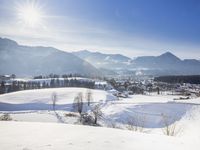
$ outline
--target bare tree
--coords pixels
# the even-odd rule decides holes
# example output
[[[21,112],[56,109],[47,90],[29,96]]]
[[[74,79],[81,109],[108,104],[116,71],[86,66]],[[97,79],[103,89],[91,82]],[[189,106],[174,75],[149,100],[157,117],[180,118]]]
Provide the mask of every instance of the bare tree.
[[[83,96],[82,92],[79,92],[75,98],[74,97],[74,101],[73,105],[74,111],[77,111],[80,115],[80,117],[83,110]]]
[[[55,112],[55,108],[57,100],[57,96],[56,92],[53,92],[51,96],[53,109]]]
[[[158,87],[155,89],[157,90],[157,94],[160,95],[160,88]]]
[[[91,90],[87,90],[86,94],[85,98],[86,96],[86,100],[89,107],[90,106],[90,102],[91,103],[93,99],[92,95],[92,91]]]
[[[94,106],[91,111],[94,117],[94,124],[98,124],[97,123],[98,118],[102,117],[102,113],[100,104],[98,104]]]

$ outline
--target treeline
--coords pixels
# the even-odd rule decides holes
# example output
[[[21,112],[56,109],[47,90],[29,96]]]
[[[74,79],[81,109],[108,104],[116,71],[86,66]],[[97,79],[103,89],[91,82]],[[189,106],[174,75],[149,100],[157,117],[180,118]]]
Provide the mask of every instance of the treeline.
[[[12,81],[8,82],[2,81],[0,87],[0,94],[1,94],[18,91],[22,90],[35,89],[50,88],[67,87],[82,87],[94,89],[95,83],[94,81],[86,80],[77,80],[76,78],[72,79],[69,79],[65,78],[61,80],[58,78],[53,78],[49,80],[51,81],[50,82],[47,80],[42,82],[36,81]]]
[[[162,82],[171,83],[185,83],[196,84],[200,84],[200,75],[191,75],[189,76],[164,76],[156,77],[155,76],[154,81]]]
[[[79,74],[65,74],[61,75],[55,74],[50,74],[48,75],[42,75],[34,76],[34,79],[41,79],[56,78],[67,78],[76,77],[91,78],[91,77],[85,75]]]

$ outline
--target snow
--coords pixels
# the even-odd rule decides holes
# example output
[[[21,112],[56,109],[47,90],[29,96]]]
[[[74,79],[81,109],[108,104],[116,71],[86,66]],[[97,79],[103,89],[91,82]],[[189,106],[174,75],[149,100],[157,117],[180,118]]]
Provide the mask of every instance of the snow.
[[[73,88],[69,87],[71,88],[54,88],[44,89],[32,90],[28,90],[16,92],[0,95],[0,102],[3,103],[21,104],[32,103],[30,104],[38,103],[47,104],[51,104],[51,96],[54,91],[57,95],[57,99],[58,98],[57,104],[69,104],[73,103],[74,97],[80,92],[82,92],[84,97],[84,95],[89,89],[83,88]],[[94,90],[90,89],[92,93],[93,93],[93,96],[94,102],[97,102],[101,100],[105,101],[116,100],[116,97],[105,91],[101,90]],[[1,107],[0,109],[1,111]]]
[[[200,145],[200,98],[197,98],[185,100],[174,100],[174,98],[178,98],[180,96],[168,95],[158,95],[154,94],[150,95],[131,95],[127,98],[118,99],[112,95],[113,91],[92,90],[94,103],[101,102],[101,108],[103,115],[103,117],[97,121],[104,127],[111,127],[113,122],[117,128],[126,129],[126,130],[122,130],[109,128],[74,125],[69,124],[80,124],[78,114],[72,117],[66,117],[66,113],[72,113],[72,105],[74,98],[79,92],[83,92],[83,97],[88,89],[84,88],[51,88],[47,89],[29,90],[0,95],[0,115],[4,113],[9,113],[13,121],[6,122],[2,121],[0,123],[0,141],[1,149],[15,150],[20,149],[70,149],[74,150],[79,149],[128,149],[155,149],[196,150]],[[165,127],[163,120],[163,116],[167,116],[169,124],[176,125],[178,133],[175,137],[169,137],[163,134],[163,130]],[[136,124],[144,129],[142,133],[127,130],[127,126],[130,120],[136,120],[138,124]],[[58,100],[56,107],[56,112],[52,111],[52,107],[51,94],[56,91]],[[85,111],[89,111],[90,108],[86,107]],[[86,102],[85,97],[84,98],[84,102]]]
[[[15,81],[19,81],[30,82],[40,82],[41,83],[46,82],[51,83],[49,82],[53,79],[57,80],[55,79],[58,79],[62,81],[66,78],[49,78],[37,79],[23,78],[16,78],[11,80]],[[73,80],[71,79],[75,80],[74,79],[82,81],[95,81],[89,78],[75,77],[69,77],[65,79],[69,80]]]
[[[166,116],[171,119],[169,120],[170,124],[180,120],[186,113],[187,111],[191,109],[193,105],[186,104],[182,103],[141,103],[127,102],[129,103],[123,102],[113,102],[109,104],[111,105],[106,105],[102,110],[104,114],[108,120],[112,120],[119,123],[126,124],[132,119],[137,119],[141,120],[144,119],[145,123],[144,121],[143,127],[148,128],[159,128],[163,127],[163,116]]]
[[[160,149],[165,150],[173,149],[180,150],[187,150],[191,149],[196,150],[198,149],[197,145],[192,144],[185,142],[183,143],[182,139],[176,139],[173,137],[168,137],[160,135],[153,135],[134,132],[122,130],[106,128],[98,127],[81,126],[77,125],[71,125],[51,123],[42,123],[14,122],[0,122],[0,134],[1,132],[0,141],[1,149],[12,150],[45,150],[49,149],[54,150],[67,150],[65,149],[76,150],[92,149],[99,150],[114,150],[118,149],[131,150],[135,149],[140,150],[145,150],[149,149],[160,150]]]

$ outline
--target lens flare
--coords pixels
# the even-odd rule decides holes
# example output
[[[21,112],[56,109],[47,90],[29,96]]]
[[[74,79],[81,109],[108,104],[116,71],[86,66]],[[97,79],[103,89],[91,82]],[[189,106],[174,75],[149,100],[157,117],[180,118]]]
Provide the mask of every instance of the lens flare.
[[[17,4],[17,15],[20,22],[21,23],[25,25],[25,26],[34,27],[40,26],[42,24],[44,16],[43,18],[43,15],[42,8],[37,1],[26,1],[25,3]]]

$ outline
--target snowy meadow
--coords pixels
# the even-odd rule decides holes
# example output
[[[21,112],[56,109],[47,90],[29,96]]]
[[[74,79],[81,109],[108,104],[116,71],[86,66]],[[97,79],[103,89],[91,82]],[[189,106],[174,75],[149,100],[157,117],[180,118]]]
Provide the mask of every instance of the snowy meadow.
[[[83,88],[51,88],[47,89],[27,90],[0,95],[0,104],[1,116],[0,129],[2,134],[0,142],[3,149],[38,149],[57,149],[59,144],[59,149],[64,149],[68,148],[77,149],[82,149],[83,144],[90,148],[98,149],[95,145],[109,146],[109,149],[114,149],[120,147],[127,149],[137,148],[142,149],[152,148],[156,145],[156,149],[164,148],[189,149],[192,145],[193,149],[198,149],[200,137],[199,130],[200,121],[199,117],[200,113],[199,98],[184,100],[174,100],[179,96],[166,94],[162,95],[153,94],[151,95],[129,95],[128,98],[118,98],[108,91]],[[77,107],[75,99],[81,93],[82,102]],[[90,104],[88,104],[88,90],[90,94]],[[56,101],[53,101],[52,94],[56,95]],[[83,106],[80,114],[79,110],[79,106]],[[30,140],[36,136],[40,138],[32,140]],[[74,145],[77,139],[79,144]],[[19,137],[14,140],[13,137]],[[85,137],[89,137],[88,141]],[[12,141],[10,145],[8,141]],[[95,123],[95,116],[97,122]]]

